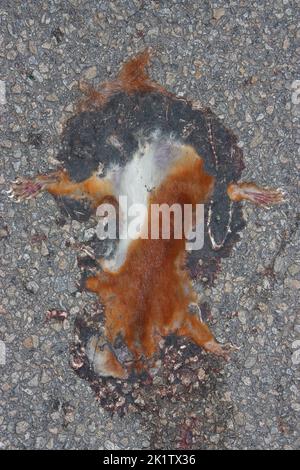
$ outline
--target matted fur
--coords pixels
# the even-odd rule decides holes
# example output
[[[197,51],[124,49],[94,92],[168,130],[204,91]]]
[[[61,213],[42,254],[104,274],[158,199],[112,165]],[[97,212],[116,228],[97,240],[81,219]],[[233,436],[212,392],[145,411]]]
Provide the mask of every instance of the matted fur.
[[[82,83],[86,97],[79,105],[77,114],[67,123],[63,136],[62,149],[58,157],[63,163],[65,169],[46,176],[39,176],[33,180],[19,180],[13,186],[13,194],[20,198],[32,197],[43,189],[55,196],[61,208],[75,219],[87,220],[101,202],[110,201],[121,211],[117,199],[119,195],[127,195],[132,202],[182,204],[206,203],[204,248],[199,252],[185,253],[185,240],[137,240],[118,244],[111,259],[98,259],[109,251],[106,244],[95,239],[91,243],[95,250],[95,256],[80,261],[80,265],[86,268],[92,264],[100,271],[85,280],[85,287],[97,294],[104,309],[101,317],[97,314],[88,320],[81,314],[76,322],[77,340],[74,346],[72,365],[81,376],[90,380],[99,395],[104,393],[101,384],[107,384],[109,393],[111,381],[101,382],[99,375],[124,379],[146,368],[156,367],[156,360],[163,349],[163,339],[171,334],[187,337],[207,350],[226,357],[228,353],[216,341],[203,320],[206,310],[192,288],[192,279],[197,279],[205,285],[213,283],[221,258],[228,255],[243,225],[240,204],[232,201],[248,200],[260,204],[279,203],[283,198],[277,191],[264,190],[252,183],[238,183],[243,167],[241,151],[237,145],[235,136],[207,109],[194,109],[191,103],[176,97],[150,79],[146,72],[150,54],[147,50],[125,64],[115,80],[103,83],[96,90]]]

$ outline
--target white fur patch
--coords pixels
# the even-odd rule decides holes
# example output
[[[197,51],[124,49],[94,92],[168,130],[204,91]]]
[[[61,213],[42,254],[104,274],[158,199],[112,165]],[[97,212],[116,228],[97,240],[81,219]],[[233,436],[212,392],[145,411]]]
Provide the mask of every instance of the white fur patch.
[[[127,232],[128,208],[134,204],[141,204],[147,208],[149,195],[153,189],[159,186],[166,176],[171,166],[180,156],[180,150],[181,144],[171,137],[163,138],[159,131],[153,134],[149,140],[139,140],[139,147],[125,167],[121,168],[115,166],[109,170],[107,177],[113,182],[115,198],[120,201],[119,209],[120,225],[120,240],[115,255],[112,259],[103,261],[102,267],[107,271],[117,271],[125,261],[129,245],[132,241]]]

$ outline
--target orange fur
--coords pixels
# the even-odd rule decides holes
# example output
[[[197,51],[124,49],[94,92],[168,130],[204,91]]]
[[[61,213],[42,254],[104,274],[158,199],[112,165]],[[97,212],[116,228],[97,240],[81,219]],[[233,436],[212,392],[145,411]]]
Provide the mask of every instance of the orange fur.
[[[109,180],[105,179],[101,179],[94,174],[90,178],[78,183],[69,179],[67,172],[63,171],[56,174],[56,181],[47,185],[47,191],[55,196],[68,196],[74,199],[89,199],[91,202],[94,208],[98,207],[103,201],[113,196],[112,186]]]

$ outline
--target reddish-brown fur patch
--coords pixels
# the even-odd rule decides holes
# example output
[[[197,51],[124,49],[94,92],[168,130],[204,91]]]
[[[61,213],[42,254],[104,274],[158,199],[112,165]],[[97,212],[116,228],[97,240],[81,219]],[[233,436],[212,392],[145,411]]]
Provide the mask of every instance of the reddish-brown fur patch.
[[[128,347],[134,353],[137,368],[142,367],[141,359],[150,358],[157,349],[159,339],[171,333],[188,336],[194,340],[197,344],[218,353],[222,352],[221,348],[215,341],[207,326],[201,322],[197,315],[189,313],[189,304],[196,301],[196,296],[193,291],[190,279],[184,267],[185,255],[185,239],[175,239],[171,236],[171,240],[163,240],[139,239],[131,242],[125,262],[117,272],[104,272],[87,280],[86,288],[98,294],[105,307],[105,322],[107,338],[112,344],[120,334]],[[168,203],[171,207],[172,203],[189,204],[204,203],[209,197],[213,189],[214,179],[204,171],[202,161],[191,147],[183,147],[184,153],[181,159],[171,171],[159,188],[151,196],[150,203],[157,204]],[[151,224],[149,216],[147,233],[151,233]]]

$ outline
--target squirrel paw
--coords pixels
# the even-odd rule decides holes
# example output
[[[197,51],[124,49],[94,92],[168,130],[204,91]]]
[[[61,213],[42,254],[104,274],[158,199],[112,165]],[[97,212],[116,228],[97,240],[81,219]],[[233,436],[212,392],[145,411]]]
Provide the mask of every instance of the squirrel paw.
[[[275,189],[262,188],[258,186],[254,183],[239,183],[235,184],[233,183],[228,186],[227,193],[231,200],[236,201],[247,200],[251,202],[259,205],[263,205],[267,206],[284,202],[286,194],[284,190],[280,189],[274,190]]]
[[[40,181],[27,179],[18,177],[12,184],[8,192],[7,190],[8,197],[14,199],[16,203],[24,200],[33,198],[43,190],[44,184]]]
[[[285,194],[282,190],[261,189],[258,191],[248,191],[247,196],[250,201],[255,203],[259,205],[271,205],[280,203],[284,202],[284,198]]]

